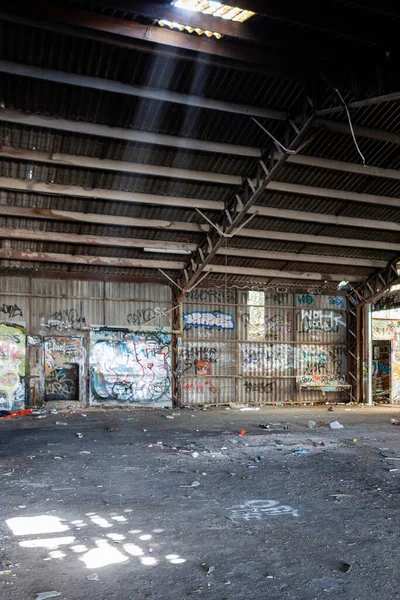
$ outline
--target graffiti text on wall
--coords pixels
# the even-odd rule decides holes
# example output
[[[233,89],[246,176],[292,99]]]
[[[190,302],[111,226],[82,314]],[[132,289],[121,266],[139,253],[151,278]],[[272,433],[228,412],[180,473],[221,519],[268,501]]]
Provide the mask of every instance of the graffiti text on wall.
[[[79,329],[79,326],[83,323],[85,323],[85,318],[79,316],[77,309],[64,309],[66,310],[57,311],[50,315],[46,321],[42,325],[47,329],[61,331],[66,331],[74,329]]]
[[[199,367],[202,363],[207,362],[211,371],[214,364],[220,363],[228,367],[235,364],[234,348],[230,344],[223,342],[187,342],[180,352],[181,368],[181,373],[184,374],[186,373],[199,374]]]
[[[201,328],[223,330],[235,330],[235,324],[233,315],[227,313],[212,311],[195,311],[183,314],[184,328]]]
[[[250,313],[242,313],[241,318],[243,325],[246,329],[252,324],[255,331],[255,338],[262,338],[270,340],[278,340],[285,336],[290,334],[291,330],[291,316],[290,312],[270,314],[265,315],[261,323],[254,325],[251,318]]]
[[[136,326],[141,326],[150,321],[158,317],[162,317],[166,315],[168,308],[166,307],[153,307],[155,308],[138,309],[129,313],[126,317],[128,324]]]
[[[198,288],[185,294],[185,301],[216,303],[220,304],[227,303],[233,303],[235,300],[235,292],[232,290],[206,289],[202,288]]]
[[[0,317],[4,316],[11,319],[18,317],[23,317],[23,313],[21,309],[15,304],[14,305],[10,305],[3,303],[4,304],[0,304]]]
[[[345,327],[346,323],[341,312],[328,311],[324,310],[310,310],[302,309],[297,316],[297,325],[299,333],[318,332],[338,332],[340,326]]]
[[[25,398],[25,334],[23,329],[15,325],[0,325],[0,410],[10,410],[19,409],[24,406]]]
[[[266,395],[271,394],[275,390],[276,386],[276,381],[254,381],[246,380],[243,386],[246,394],[251,394]]]
[[[111,335],[102,335],[105,330],[99,330],[96,334],[96,341],[92,344],[91,355],[91,377],[92,397],[95,402],[103,402],[110,401],[128,403],[148,403],[171,399],[170,335],[158,333],[128,333],[114,330]]]

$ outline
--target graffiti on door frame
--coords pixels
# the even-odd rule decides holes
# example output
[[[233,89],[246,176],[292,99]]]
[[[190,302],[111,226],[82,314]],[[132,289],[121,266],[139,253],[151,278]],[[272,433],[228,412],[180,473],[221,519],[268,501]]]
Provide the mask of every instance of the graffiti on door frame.
[[[15,324],[0,324],[0,410],[19,410],[23,408],[25,403],[25,331],[23,327]]]
[[[61,401],[75,401],[82,400],[84,388],[83,383],[83,371],[84,357],[83,338],[79,337],[61,337],[43,337],[44,353],[44,396],[46,401],[54,400]]]

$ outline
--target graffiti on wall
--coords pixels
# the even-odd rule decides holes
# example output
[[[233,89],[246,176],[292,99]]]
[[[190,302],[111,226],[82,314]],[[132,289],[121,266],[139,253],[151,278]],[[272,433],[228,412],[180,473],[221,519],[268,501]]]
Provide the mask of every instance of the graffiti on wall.
[[[318,346],[303,346],[298,350],[297,357],[298,355],[297,371],[299,375],[328,375],[326,374],[338,375],[343,374],[346,367],[347,347],[333,345],[324,347]]]
[[[235,356],[235,345],[224,342],[196,342],[186,341],[180,352],[180,366],[182,374],[195,374],[200,375],[199,370],[207,368],[209,372],[204,375],[211,374],[215,366],[219,371],[223,368],[225,369],[234,366],[236,361]]]
[[[270,312],[261,317],[260,322],[255,324],[251,314],[247,312],[241,315],[241,320],[244,328],[252,327],[255,338],[271,340],[277,341],[284,338],[291,333],[291,315],[290,311],[285,312],[281,311],[276,313]],[[263,309],[264,311],[264,307],[255,307]],[[250,336],[249,339],[253,339]]]
[[[392,364],[391,383],[392,387],[391,396],[391,402],[400,403],[400,320],[372,319],[372,334],[373,340],[392,340]]]
[[[84,356],[83,342],[82,338],[74,337],[45,337],[43,341],[44,349],[44,378],[45,400],[70,401],[75,401],[80,400],[81,370],[83,366]]]
[[[80,329],[81,325],[85,323],[85,317],[81,317],[76,309],[64,309],[66,310],[57,311],[46,317],[42,318],[42,326],[46,329],[58,331],[66,331],[76,329]]]
[[[90,355],[91,377],[91,401],[95,403],[109,402],[132,403],[150,403],[162,401],[171,401],[171,336],[158,332],[143,332],[137,333],[118,330],[97,330],[93,336]]]
[[[15,304],[11,305],[11,304],[2,303],[1,305],[0,303],[0,315],[2,319],[4,315],[6,318],[13,319],[19,317],[23,317],[23,313],[21,309]]]
[[[140,326],[145,324],[150,321],[157,319],[157,317],[163,317],[167,314],[168,308],[166,307],[156,307],[152,308],[138,309],[129,313],[126,318],[129,325]]]
[[[185,294],[185,300],[188,302],[203,302],[220,304],[229,303],[235,303],[235,291],[227,289],[213,289],[197,288]]]
[[[183,314],[184,328],[199,328],[223,330],[235,330],[235,322],[232,314],[215,311],[193,311],[188,313]]]
[[[301,309],[297,314],[297,329],[298,333],[321,332],[327,333],[332,332],[338,332],[340,327],[345,327],[346,323],[342,312],[336,312],[332,310],[327,310]]]
[[[241,354],[241,363],[242,375],[251,376],[277,375],[281,372],[285,372],[293,368],[294,352],[293,346],[289,344],[243,344],[240,346]]]
[[[0,324],[0,410],[12,410],[24,408],[25,398],[25,333],[23,328],[13,324],[11,325]]]

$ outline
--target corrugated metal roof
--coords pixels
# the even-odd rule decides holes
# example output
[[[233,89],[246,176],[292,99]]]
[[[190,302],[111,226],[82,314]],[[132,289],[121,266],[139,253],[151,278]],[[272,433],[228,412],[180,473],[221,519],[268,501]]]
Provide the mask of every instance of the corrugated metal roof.
[[[218,100],[278,109],[296,116],[301,112],[306,91],[305,84],[237,69],[196,62],[160,54],[151,54],[35,27],[10,23],[3,30],[1,58],[11,61]],[[246,115],[180,105],[4,74],[0,74],[1,102],[5,108],[81,121],[204,140],[245,145],[270,150],[271,139]],[[102,225],[32,218],[0,217],[2,227],[58,232],[171,241],[204,242],[204,234],[180,231],[169,231],[113,225],[113,216],[197,223],[205,222],[193,209],[169,206],[161,201],[159,206],[1,190],[0,206],[24,207],[82,212],[109,216],[110,223]],[[51,153],[55,152],[246,176],[252,172],[253,160],[239,156],[181,150],[10,124],[0,124],[0,138],[3,145]],[[0,159],[0,176],[24,180],[169,196],[230,202],[238,190],[231,186],[169,178],[135,175],[90,169],[55,166],[18,160]],[[236,237],[226,243],[232,247],[371,259],[392,260],[396,253],[385,250],[345,247],[293,242],[290,234],[320,235],[343,238],[399,243],[398,232],[362,227],[351,227],[257,216],[245,227],[282,233],[282,241]],[[287,163],[276,180],[290,183],[400,198],[400,181],[296,165]],[[331,215],[400,222],[400,208],[276,192],[267,190],[257,202],[263,206]],[[177,260],[176,255],[144,254],[138,249],[65,243],[61,238],[59,243],[40,241],[4,241],[3,248],[118,257]],[[370,268],[239,257],[216,256],[215,264],[324,273],[370,274]],[[360,159],[350,136],[319,129],[301,152],[314,156],[359,163]],[[395,104],[384,104],[352,111],[352,123],[400,133],[400,114]],[[400,160],[397,145],[363,137],[359,143],[369,165],[397,168]],[[33,262],[1,261],[1,268],[89,273],[91,267]],[[96,268],[96,273],[114,273],[143,277],[159,277],[154,269]],[[268,131],[285,143],[287,132],[285,122],[263,120]],[[327,89],[321,93],[321,106],[329,106],[333,101]],[[355,98],[355,90],[342,90],[347,103]],[[346,124],[344,112],[328,117]],[[216,211],[203,211],[214,223],[219,216]],[[242,282],[248,277],[229,275],[229,282]],[[210,281],[224,281],[225,275],[209,274]],[[374,94],[373,88],[358,89],[365,96]]]

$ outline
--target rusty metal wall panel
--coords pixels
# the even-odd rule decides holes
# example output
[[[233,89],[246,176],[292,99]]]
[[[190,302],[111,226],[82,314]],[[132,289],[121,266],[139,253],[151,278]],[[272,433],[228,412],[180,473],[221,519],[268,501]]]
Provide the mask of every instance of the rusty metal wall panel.
[[[0,321],[4,322],[26,324],[27,331],[30,325],[29,320],[29,301],[28,297],[19,295],[13,295],[2,291],[0,294]]]
[[[184,378],[182,384],[182,396],[183,404],[228,404],[236,402],[236,380],[233,378],[197,377],[199,378]]]
[[[0,279],[1,283],[1,294],[10,293],[24,293],[28,294],[30,287],[30,282],[29,278],[25,277],[2,276]]]
[[[54,297],[72,297],[85,299],[94,298],[102,298],[104,293],[104,286],[103,282],[96,282],[67,280],[37,279],[32,278],[32,295]]]
[[[239,380],[239,402],[246,404],[284,404],[293,402],[294,394],[294,379],[283,379],[278,377],[269,379],[252,377],[253,378],[244,378]]]
[[[89,303],[84,300],[71,298],[49,297],[34,297],[32,299],[32,316],[31,333],[52,334],[81,331],[85,328],[86,324],[85,320],[84,307]]]
[[[171,290],[168,286],[151,284],[117,283],[107,283],[105,288],[106,296],[105,306],[106,314],[105,325],[112,327],[128,327],[132,329],[141,328],[150,329],[171,328],[173,314],[169,312],[172,307],[172,297]]]

